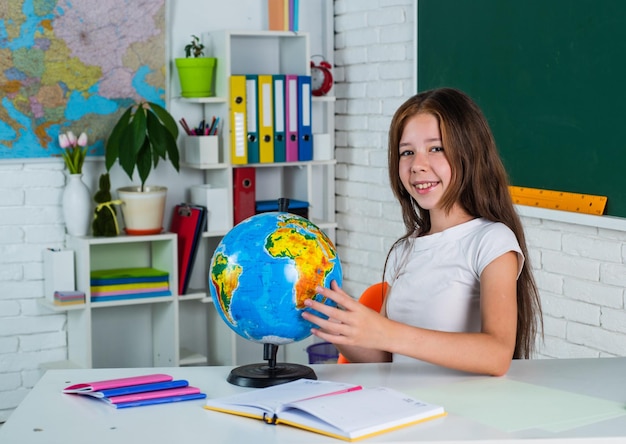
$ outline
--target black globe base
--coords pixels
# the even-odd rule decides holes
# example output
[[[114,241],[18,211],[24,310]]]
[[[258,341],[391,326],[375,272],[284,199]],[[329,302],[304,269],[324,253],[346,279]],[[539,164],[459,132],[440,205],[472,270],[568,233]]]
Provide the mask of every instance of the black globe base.
[[[249,364],[234,368],[230,373],[227,379],[228,382],[235,385],[246,387],[260,388],[272,386],[303,378],[316,380],[317,376],[311,368],[304,365],[289,363],[278,363],[272,368],[266,363],[259,363],[257,364]]]
[[[264,343],[263,357],[269,362],[244,365],[233,369],[227,378],[228,382],[234,385],[258,388],[273,386],[303,378],[316,380],[317,376],[311,368],[304,365],[289,363],[277,363],[276,358],[279,345]]]

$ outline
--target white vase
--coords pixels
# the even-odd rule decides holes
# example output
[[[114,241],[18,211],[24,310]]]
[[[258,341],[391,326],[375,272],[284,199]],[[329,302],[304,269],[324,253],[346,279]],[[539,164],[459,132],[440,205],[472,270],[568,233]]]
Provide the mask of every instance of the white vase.
[[[62,197],[62,207],[67,233],[74,236],[85,236],[89,233],[90,223],[93,216],[90,190],[82,180],[82,174],[68,174],[68,179]]]

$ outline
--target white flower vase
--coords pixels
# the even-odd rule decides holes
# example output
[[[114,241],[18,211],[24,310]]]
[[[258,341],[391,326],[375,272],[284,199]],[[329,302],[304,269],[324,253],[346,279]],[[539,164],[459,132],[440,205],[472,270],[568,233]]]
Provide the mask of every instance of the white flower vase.
[[[85,236],[89,233],[90,223],[93,215],[90,190],[82,180],[82,174],[68,174],[68,180],[64,189],[62,199],[62,207],[67,233],[73,236]]]

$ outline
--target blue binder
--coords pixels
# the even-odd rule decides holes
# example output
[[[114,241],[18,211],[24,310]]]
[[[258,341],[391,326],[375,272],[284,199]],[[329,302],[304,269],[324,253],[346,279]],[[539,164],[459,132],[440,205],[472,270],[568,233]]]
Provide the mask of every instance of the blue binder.
[[[299,137],[298,150],[298,161],[309,161],[313,159],[312,115],[311,94],[311,76],[300,75],[298,78],[298,133]]]
[[[246,104],[247,126],[247,147],[248,163],[260,163],[259,138],[259,131],[258,108],[259,104],[258,89],[258,75],[250,74],[246,76]]]
[[[286,82],[285,75],[278,74],[273,76],[273,88],[274,98],[273,102],[274,118],[274,162],[286,162],[286,135],[285,92]]]

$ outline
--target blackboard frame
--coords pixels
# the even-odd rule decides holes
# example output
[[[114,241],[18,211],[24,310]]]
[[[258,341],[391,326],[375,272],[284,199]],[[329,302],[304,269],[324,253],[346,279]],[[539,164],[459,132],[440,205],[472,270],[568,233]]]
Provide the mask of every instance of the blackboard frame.
[[[626,138],[620,134],[626,125],[626,88],[620,88],[626,81],[626,2],[619,0],[526,0],[522,2],[511,0],[417,0],[417,74],[419,91],[441,86],[451,86],[464,90],[478,102],[490,123],[513,185],[608,196],[606,214],[626,218]]]

